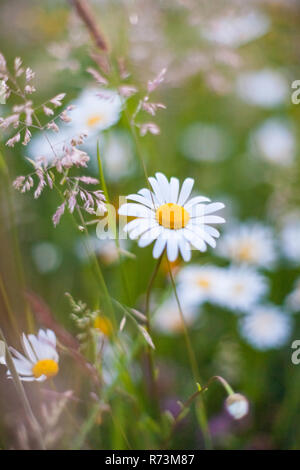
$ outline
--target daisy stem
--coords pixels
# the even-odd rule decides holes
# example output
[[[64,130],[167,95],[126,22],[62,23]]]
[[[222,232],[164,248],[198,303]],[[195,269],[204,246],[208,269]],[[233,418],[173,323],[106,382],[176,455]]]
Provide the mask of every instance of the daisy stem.
[[[5,343],[6,353],[5,355],[8,369],[10,372],[14,382],[15,386],[23,405],[33,432],[34,431],[36,439],[39,445],[42,450],[46,450],[46,448],[42,436],[41,428],[32,410],[31,406],[27,397],[22,383],[17,372],[11,355],[9,350],[5,336],[0,328],[0,339]]]
[[[177,290],[172,271],[169,260],[167,258],[169,273],[177,304],[183,328],[184,336],[185,340],[190,363],[195,382],[197,383],[201,383],[198,366],[194,351],[191,342],[189,335],[187,326],[184,317],[182,309],[178,295]],[[212,444],[208,426],[206,414],[203,401],[201,399],[199,410],[199,421],[201,426],[206,447],[211,448]]]
[[[11,325],[17,334],[19,333],[18,325],[11,306],[6,290],[1,274],[0,275],[0,289],[9,318],[10,319]]]
[[[150,279],[146,293],[145,311],[146,321],[146,327],[149,334],[151,336],[150,308],[150,298],[153,286],[160,267],[161,263],[164,253],[163,252],[158,260],[155,267]],[[147,349],[147,359],[150,376],[151,386],[151,394],[155,400],[156,406],[159,411],[158,397],[158,393],[156,383],[156,377],[154,360],[152,348],[148,344]]]
[[[27,324],[29,331],[33,331],[34,327],[34,319],[25,294],[26,289],[26,285],[23,265],[21,252],[20,247],[18,231],[15,216],[15,210],[11,188],[11,184],[8,165],[7,165],[2,153],[0,153],[2,170],[5,176],[7,184],[7,200],[8,202],[10,223],[12,234],[12,241],[14,249],[15,261],[18,279],[22,291],[22,295],[24,302],[26,317]]]

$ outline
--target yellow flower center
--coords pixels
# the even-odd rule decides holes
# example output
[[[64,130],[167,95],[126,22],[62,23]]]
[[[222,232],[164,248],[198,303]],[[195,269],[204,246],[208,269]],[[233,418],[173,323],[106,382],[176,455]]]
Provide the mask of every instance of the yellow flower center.
[[[102,116],[99,114],[94,114],[96,115],[92,115],[88,118],[87,123],[88,127],[93,127],[99,123],[99,122],[103,120]]]
[[[166,228],[173,229],[180,229],[186,226],[189,221],[190,217],[189,213],[181,205],[171,203],[167,203],[162,205],[157,209],[155,214],[157,222],[161,225]]]
[[[44,375],[48,378],[55,376],[58,373],[59,369],[58,363],[51,359],[42,359],[44,360],[40,360],[33,366],[32,371],[35,378],[39,378],[40,376]]]
[[[94,321],[94,328],[98,330],[104,334],[104,335],[109,336],[112,334],[113,329],[111,321],[106,317],[102,316],[97,316]]]
[[[211,285],[211,282],[207,279],[203,278],[199,278],[197,282],[198,286],[204,289],[208,289]]]
[[[254,255],[253,251],[253,247],[251,243],[249,242],[244,242],[246,243],[242,244],[238,250],[238,256],[241,261],[250,262],[253,260],[253,255]]]

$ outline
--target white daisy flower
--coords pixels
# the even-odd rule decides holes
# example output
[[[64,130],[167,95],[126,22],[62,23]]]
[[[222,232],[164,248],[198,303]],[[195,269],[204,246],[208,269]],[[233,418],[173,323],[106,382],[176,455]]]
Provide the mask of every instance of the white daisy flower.
[[[281,347],[286,342],[290,334],[292,326],[292,321],[291,317],[276,306],[270,305],[261,305],[263,306],[258,306],[249,314],[244,317],[240,321],[240,331],[242,335],[250,345],[259,350],[264,350]]]
[[[44,330],[40,329],[37,335],[30,334],[28,335],[23,334],[22,341],[25,356],[19,353],[18,351],[11,347],[9,348],[12,354],[15,367],[18,374],[22,381],[37,381],[41,382],[46,380],[47,378],[54,377],[59,372],[59,365],[58,367],[59,357],[56,348],[56,337],[54,332],[48,329]],[[8,369],[7,373],[8,377],[11,377],[11,373]]]
[[[287,307],[293,312],[300,312],[300,277],[298,277],[294,283],[294,287],[292,291],[287,297],[285,302]]]
[[[159,258],[165,249],[169,260],[174,262],[180,252],[184,261],[189,261],[191,257],[191,246],[203,252],[207,249],[206,243],[214,248],[216,244],[215,238],[219,238],[219,232],[208,224],[224,223],[225,221],[222,217],[211,214],[223,208],[224,204],[219,202],[207,204],[210,200],[202,196],[197,196],[189,199],[195,181],[190,178],[185,179],[179,192],[179,179],[172,177],[169,182],[164,174],[156,173],[155,177],[149,177],[149,183],[154,191],[144,188],[137,193],[130,195],[126,198],[135,202],[123,204],[119,209],[119,215],[135,217],[135,219],[129,222],[124,228],[131,239],[139,239],[138,246],[143,247],[148,246],[156,239],[153,250],[153,258]]]
[[[293,129],[289,122],[278,118],[270,118],[261,124],[253,133],[250,140],[250,145],[252,148],[252,154],[258,153],[263,158],[269,162],[284,166],[288,166],[292,164],[294,160],[296,152],[296,143]]]
[[[261,300],[268,290],[268,284],[265,277],[250,267],[242,266],[230,266],[232,267],[222,269],[222,279],[219,280],[219,288],[215,293],[214,298],[214,302],[225,308],[235,311],[246,312]]]
[[[168,298],[159,306],[154,315],[153,320],[153,326],[156,330],[168,335],[173,334],[180,334],[184,332],[184,328],[176,299],[174,295]],[[178,288],[178,294],[181,305],[183,312],[185,324],[189,326],[193,324],[197,316],[197,309],[195,305],[191,303],[185,294]]]
[[[259,11],[253,10],[254,11],[243,12],[238,14],[233,12],[209,22],[208,26],[204,29],[203,33],[204,37],[210,41],[226,46],[233,47],[235,48],[248,43],[262,36],[268,32],[270,25],[270,20],[265,14]]]
[[[282,251],[286,258],[296,264],[300,264],[300,242],[299,244],[300,236],[300,218],[296,217],[292,217],[285,225],[281,232],[281,247]]]
[[[189,159],[196,161],[202,161],[215,162],[223,160],[227,158],[232,148],[232,144],[230,136],[222,127],[218,125],[199,122],[195,122],[186,128],[183,133],[181,141],[181,149],[183,154]]]
[[[290,85],[284,76],[278,71],[271,69],[262,69],[262,70],[251,72],[245,72],[240,74],[237,79],[236,88],[237,93],[242,100],[250,104],[266,108],[272,108],[280,105],[285,102],[289,94]]]
[[[197,265],[190,265],[182,268],[177,276],[178,288],[184,292],[188,292],[190,300],[196,302],[197,304],[208,301],[212,303],[222,285],[222,269],[211,265],[205,265],[201,266]]]
[[[85,132],[90,136],[100,132],[110,127],[119,121],[122,108],[122,101],[120,96],[117,92],[113,90],[92,88],[83,91],[79,97],[73,102],[74,108],[71,113],[72,123],[72,127],[80,133]]]
[[[219,243],[217,250],[220,255],[233,261],[238,263],[242,263],[267,268],[271,268],[276,259],[276,254],[275,241],[271,229],[265,225],[255,222],[249,222],[230,227],[225,233]]]

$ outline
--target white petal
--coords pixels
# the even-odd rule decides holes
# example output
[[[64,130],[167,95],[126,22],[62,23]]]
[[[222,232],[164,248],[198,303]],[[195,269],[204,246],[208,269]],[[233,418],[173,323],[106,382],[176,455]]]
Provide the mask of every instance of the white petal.
[[[169,202],[170,200],[170,189],[169,182],[165,175],[163,173],[157,172],[156,175],[155,175],[159,185],[161,194],[163,195],[165,202]]]
[[[219,202],[214,202],[216,203],[212,203],[205,206],[204,211],[205,214],[209,214],[215,212],[224,208],[225,206],[224,204]]]
[[[182,186],[178,200],[178,205],[179,205],[183,206],[187,200],[191,193],[194,183],[194,179],[190,178],[186,178]]]
[[[130,240],[131,239],[135,239],[137,238],[147,230],[148,230],[154,226],[156,226],[159,224],[153,219],[145,219],[140,222],[140,223],[136,228],[129,233]]]
[[[225,219],[219,216],[207,215],[199,217],[195,217],[191,220],[193,220],[193,223],[197,223],[198,225],[202,224],[206,224],[213,223],[213,224],[218,223],[225,223]]]
[[[203,229],[212,236],[216,238],[219,238],[220,236],[220,232],[216,229],[213,227],[209,225],[203,225]]]
[[[179,181],[177,178],[173,177],[171,177],[170,182],[170,202],[176,204],[177,204],[178,197],[179,191]]]
[[[26,359],[24,360],[12,358],[18,375],[23,375],[27,376],[32,375],[32,369],[33,365],[28,361]]]
[[[184,208],[187,209],[188,209],[197,204],[199,204],[205,202],[210,202],[210,199],[203,196],[197,196],[192,198],[185,204]]]
[[[34,353],[30,344],[27,338],[23,332],[22,339],[24,350],[30,360],[34,363],[36,362],[37,358],[37,357]]]
[[[31,366],[32,368],[32,362],[29,361],[28,358],[27,358],[12,347],[9,347],[9,349],[13,354],[16,358],[27,362],[28,366]]]
[[[155,195],[160,206],[166,202],[164,198],[164,194],[161,191],[160,186],[156,179],[152,177],[149,177],[148,179],[153,189]]]
[[[167,256],[170,262],[171,260],[171,262],[175,261],[178,255],[178,240],[176,236],[175,232],[168,238],[167,243]]]
[[[123,204],[119,209],[119,214],[122,215],[126,216],[145,217],[155,217],[155,213],[150,209],[142,205],[133,203],[126,203],[128,204]]]
[[[125,225],[123,229],[125,232],[129,232],[137,227],[142,222],[148,221],[150,219],[148,218],[137,218],[133,220],[132,220]]]
[[[201,238],[196,234],[193,232],[192,232],[186,228],[184,228],[183,231],[184,236],[194,247],[203,252],[206,251],[206,247],[205,243],[202,238]]]
[[[162,232],[155,243],[153,250],[153,257],[156,259],[160,257],[165,247],[167,240],[165,236],[164,237],[164,232]]]
[[[143,205],[148,207],[152,209],[153,209],[153,202],[150,200],[141,195],[137,194],[132,194],[127,196],[126,195],[126,199],[129,199],[142,204]]]
[[[56,348],[56,336],[54,332],[52,330],[48,329],[47,330],[47,335],[50,342],[53,347]]]
[[[195,233],[207,243],[214,248],[216,247],[216,242],[213,237],[209,234],[203,229],[203,225],[201,226],[197,226],[196,224],[190,223],[185,227],[188,229],[194,232]]]
[[[183,236],[181,237],[180,237],[178,242],[181,255],[184,261],[188,262],[191,258],[191,253],[190,244],[185,240]]]
[[[160,205],[154,193],[147,188],[143,188],[137,192],[144,197],[149,201],[156,207],[157,207]]]
[[[152,243],[154,239],[155,239],[160,235],[163,230],[163,228],[157,224],[157,225],[149,230],[143,234],[139,240],[138,245],[141,247],[145,247]]]

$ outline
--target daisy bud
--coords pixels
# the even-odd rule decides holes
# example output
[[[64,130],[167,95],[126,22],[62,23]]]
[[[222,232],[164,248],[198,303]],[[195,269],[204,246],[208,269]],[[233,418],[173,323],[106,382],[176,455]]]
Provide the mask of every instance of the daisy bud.
[[[249,403],[245,396],[241,394],[237,393],[233,393],[228,396],[225,402],[225,407],[227,411],[235,420],[239,420],[246,416],[248,414],[249,408]]]

